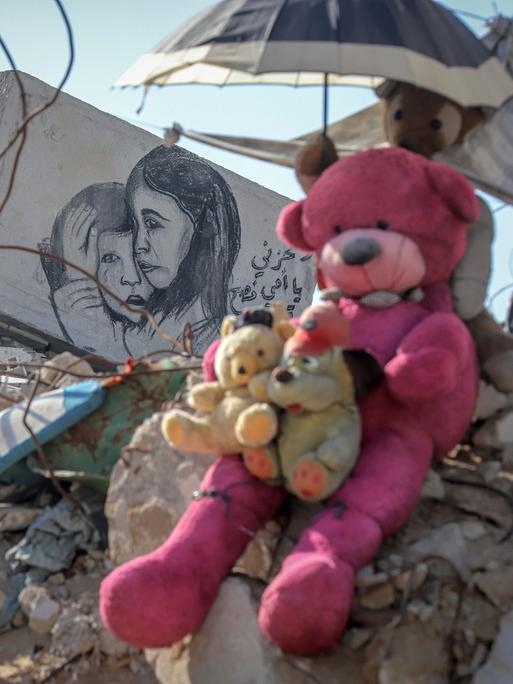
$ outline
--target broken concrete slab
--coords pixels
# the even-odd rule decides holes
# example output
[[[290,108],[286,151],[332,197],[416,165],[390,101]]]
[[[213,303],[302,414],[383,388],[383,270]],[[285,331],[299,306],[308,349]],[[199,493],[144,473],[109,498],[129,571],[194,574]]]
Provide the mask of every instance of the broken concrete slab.
[[[485,665],[478,670],[471,684],[510,684],[513,680],[513,612],[510,612],[501,619],[499,634],[495,642],[489,657]]]
[[[193,492],[199,488],[205,473],[216,457],[203,454],[184,453],[172,448],[162,435],[161,427],[162,413],[156,413],[136,429],[132,440],[113,469],[105,507],[105,511],[109,524],[109,545],[112,558],[115,564],[120,564],[133,558],[150,552],[165,541],[190,502]],[[272,535],[276,532],[275,523],[270,523],[266,531],[260,533],[251,541],[242,557],[234,566],[241,572],[265,579],[270,571],[273,560],[272,551],[276,543]]]
[[[21,608],[29,620],[29,625],[31,629],[40,634],[49,634],[58,617],[60,612],[60,607],[59,603],[52,599],[45,587],[38,585],[30,585],[21,592],[18,598]]]
[[[310,303],[315,285],[312,260],[282,246],[274,232],[278,214],[288,199],[178,147],[165,147],[162,139],[61,92],[56,104],[31,121],[26,149],[20,159],[13,191],[0,219],[1,243],[43,250],[43,258],[22,252],[0,252],[2,298],[0,317],[10,328],[35,332],[44,341],[95,352],[107,358],[121,362],[129,352],[135,356],[167,345],[140,318],[140,308],[147,305],[158,317],[165,332],[177,339],[185,322],[192,322],[198,352],[216,335],[223,314],[240,312],[247,304],[264,306],[279,298],[296,314]],[[10,138],[22,118],[19,91],[13,71],[0,74],[0,108],[2,112],[0,147]],[[157,243],[151,231],[145,232],[144,211],[158,211],[166,223],[173,220],[182,234]],[[51,98],[55,89],[27,74],[21,74],[30,109]],[[95,275],[121,299],[121,303],[80,273],[53,260],[51,256],[64,256]],[[8,184],[16,146],[4,158],[0,189],[3,196]],[[212,240],[200,239],[202,229],[214,235]],[[87,300],[79,296],[87,288]],[[114,266],[110,255],[117,254]]]

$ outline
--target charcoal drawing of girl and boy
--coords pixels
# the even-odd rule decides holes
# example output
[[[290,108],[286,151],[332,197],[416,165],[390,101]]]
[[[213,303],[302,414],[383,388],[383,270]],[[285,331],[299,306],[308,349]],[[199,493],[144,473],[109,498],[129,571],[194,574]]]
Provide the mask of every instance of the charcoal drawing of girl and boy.
[[[154,331],[137,309],[144,308],[151,312],[165,331],[175,333],[186,320],[191,320],[196,341],[203,347],[215,336],[225,313],[230,279],[240,249],[241,227],[236,201],[226,180],[204,160],[181,148],[160,146],[152,150],[138,162],[129,175],[126,185],[114,182],[90,185],[74,195],[56,216],[51,236],[40,245],[42,265],[50,288],[50,299],[63,336],[69,342],[80,347],[80,340],[71,338],[69,321],[84,313],[93,313],[104,329],[113,329],[109,349],[125,355],[131,352],[131,341],[154,336]],[[61,256],[96,275],[97,279],[131,307],[131,311],[80,273],[45,255]]]
[[[94,315],[94,324],[101,329],[103,348],[108,348],[110,358],[122,359],[135,351],[147,350],[156,333],[140,309],[148,310],[167,334],[179,339],[185,321],[192,323],[195,351],[202,351],[218,334],[222,320],[227,312],[238,313],[249,304],[269,305],[273,299],[288,291],[290,313],[306,305],[313,291],[313,273],[307,265],[298,264],[290,271],[291,260],[305,261],[291,250],[270,247],[264,238],[261,243],[264,254],[251,257],[243,274],[247,284],[233,288],[233,272],[241,247],[241,222],[235,197],[226,179],[204,159],[180,147],[162,145],[151,150],[132,169],[125,184],[117,182],[98,183],[85,187],[72,197],[57,214],[50,237],[40,242],[41,262],[49,287],[49,298],[62,335],[69,344],[96,351],[95,343],[84,344],[84,329],[76,322]],[[96,276],[98,281],[116,294],[121,302],[84,275],[47,255],[62,257]]]

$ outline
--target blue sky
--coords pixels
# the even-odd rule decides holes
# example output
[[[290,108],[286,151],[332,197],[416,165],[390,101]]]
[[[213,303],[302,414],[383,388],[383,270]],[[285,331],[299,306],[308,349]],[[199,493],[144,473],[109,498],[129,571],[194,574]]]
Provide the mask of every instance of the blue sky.
[[[296,89],[278,86],[234,86],[223,88],[212,86],[181,86],[150,90],[142,115],[137,116],[136,111],[141,102],[142,90],[110,88],[120,74],[142,54],[196,13],[212,4],[210,0],[63,0],[74,30],[76,59],[72,75],[65,88],[66,92],[116,116],[135,122],[157,134],[175,121],[187,128],[209,132],[250,135],[280,139],[290,138],[320,126],[322,119],[322,94],[319,88]],[[54,86],[58,83],[67,63],[65,30],[53,0],[1,0],[1,32],[10,49],[19,68]],[[291,198],[301,197],[301,191],[290,170],[221,151],[183,139],[181,144],[204,157]],[[513,208],[509,207],[496,213],[496,237],[494,249],[494,271],[490,285],[490,295],[513,282]],[[374,102],[374,95],[368,89],[332,88],[330,92],[330,121],[337,120]],[[494,15],[495,9],[507,16],[513,16],[513,0],[457,0],[443,3],[452,8],[486,17]],[[491,310],[499,320],[503,319],[511,289],[494,299]],[[484,22],[460,16],[478,35],[486,31]],[[6,59],[0,55],[0,68],[9,68]],[[492,208],[499,207],[499,202],[491,199]]]

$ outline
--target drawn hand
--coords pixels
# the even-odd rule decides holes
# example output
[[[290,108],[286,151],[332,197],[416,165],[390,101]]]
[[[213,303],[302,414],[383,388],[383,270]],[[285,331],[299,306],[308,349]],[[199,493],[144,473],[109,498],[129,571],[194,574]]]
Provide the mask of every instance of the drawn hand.
[[[94,285],[89,279],[84,277],[72,280],[62,287],[54,291],[53,296],[55,304],[59,312],[69,312],[75,314],[95,309],[104,309],[104,303],[99,288]]]
[[[97,239],[97,230],[95,224],[97,216],[95,209],[84,203],[70,211],[65,221],[63,229],[63,255],[65,259],[72,262],[94,274],[96,273],[98,262]],[[78,272],[67,266],[67,268],[71,280],[79,277]]]

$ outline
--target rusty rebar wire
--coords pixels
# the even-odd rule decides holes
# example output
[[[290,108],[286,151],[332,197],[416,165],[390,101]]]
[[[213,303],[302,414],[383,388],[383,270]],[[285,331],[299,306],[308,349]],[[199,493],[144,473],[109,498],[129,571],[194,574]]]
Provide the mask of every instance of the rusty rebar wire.
[[[146,318],[148,322],[157,334],[165,341],[171,345],[182,350],[183,354],[188,356],[187,352],[183,344],[163,331],[153,315],[147,309],[131,306],[115,292],[99,281],[97,277],[87,270],[80,266],[63,257],[46,252],[42,252],[36,249],[20,245],[12,245],[0,244],[0,251],[10,250],[19,251],[54,260],[66,266],[75,270],[94,282],[97,287],[115,300],[119,304],[132,313],[140,314]]]
[[[100,373],[80,373],[48,364],[48,362],[44,364],[27,363],[23,366],[37,371],[45,369],[53,370],[63,375],[67,375],[81,379],[95,379],[100,380],[113,378],[123,375],[123,371],[116,371]],[[136,372],[131,372],[125,377],[136,378],[139,376],[166,373],[177,373],[183,371],[196,370],[201,369],[201,365],[189,365],[185,366],[178,366],[171,368],[152,368],[140,370]],[[13,372],[10,375],[24,379],[27,377]],[[50,384],[40,379],[39,384],[49,385]]]
[[[19,88],[22,114],[22,119],[25,120],[27,116],[27,103],[26,92],[15,62],[13,57],[9,49],[4,40],[0,37],[0,45],[12,69]],[[27,126],[24,126],[21,133],[21,140],[15,155],[7,189],[3,200],[0,205],[0,213],[1,213],[9,198],[14,186],[19,160],[27,138]]]
[[[67,66],[65,72],[52,97],[45,103],[36,108],[29,114],[24,117],[20,125],[15,133],[11,138],[6,145],[0,152],[0,160],[14,144],[20,135],[26,130],[28,123],[45,111],[54,104],[67,81],[70,75],[73,66],[75,54],[73,32],[70,21],[62,4],[61,0],[53,0],[57,6],[65,25],[69,48],[69,57]]]

